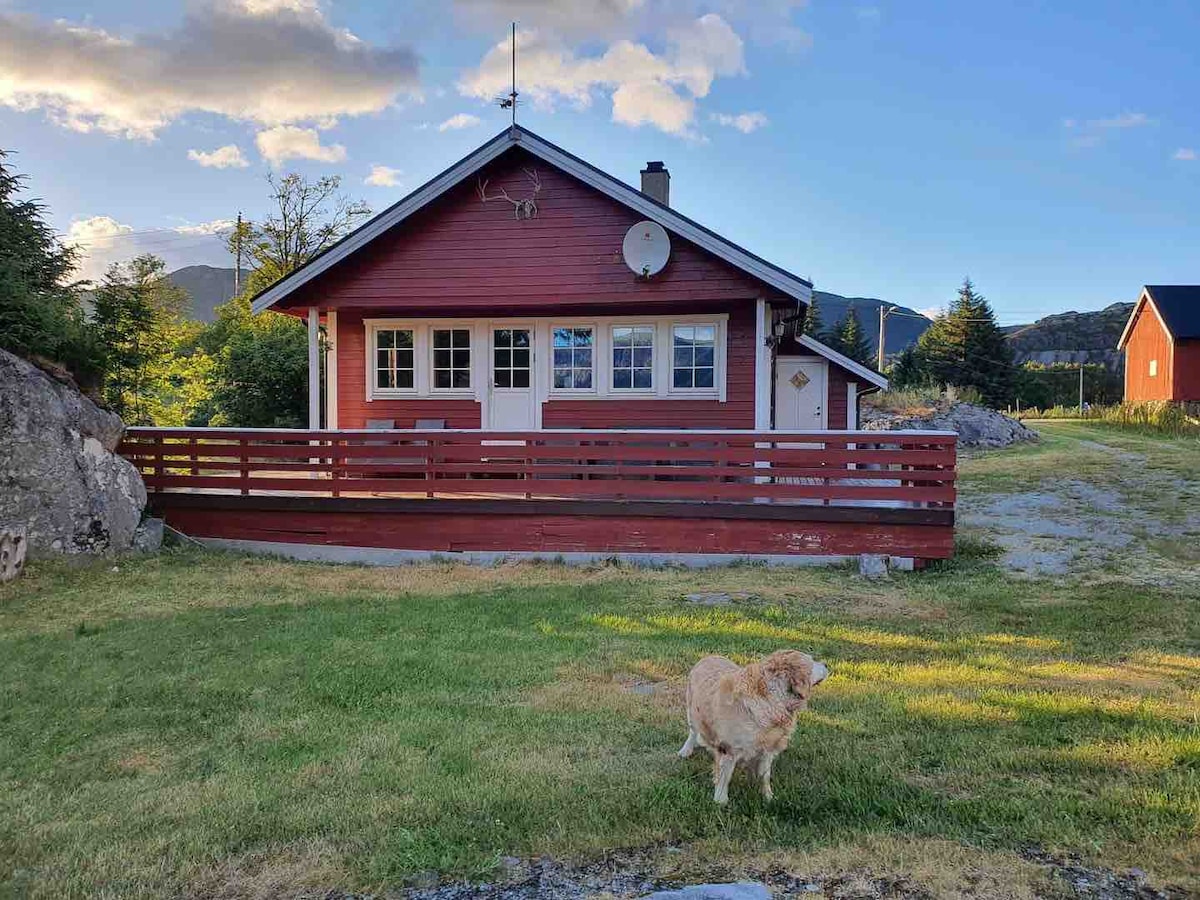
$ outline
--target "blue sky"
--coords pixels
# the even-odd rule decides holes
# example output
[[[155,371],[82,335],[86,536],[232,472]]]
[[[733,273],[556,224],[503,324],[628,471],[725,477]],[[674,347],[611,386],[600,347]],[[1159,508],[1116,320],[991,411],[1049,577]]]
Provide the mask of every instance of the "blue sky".
[[[968,273],[1007,323],[1134,298],[1141,283],[1200,282],[1200,53],[1200,3],[978,3],[689,0],[602,0],[589,4],[479,0],[396,5],[372,0],[190,0],[183,2],[0,0],[0,143],[51,209],[54,225],[90,251],[87,275],[133,252],[158,251],[172,264],[227,264],[218,233],[240,208],[251,218],[265,210],[266,172],[341,173],[347,193],[381,210],[501,129],[507,118],[486,101],[507,83],[506,22],[520,22],[522,124],[631,183],[647,159],[665,159],[672,173],[672,205],[741,244],[839,294],[878,296],[923,310],[945,304]]]

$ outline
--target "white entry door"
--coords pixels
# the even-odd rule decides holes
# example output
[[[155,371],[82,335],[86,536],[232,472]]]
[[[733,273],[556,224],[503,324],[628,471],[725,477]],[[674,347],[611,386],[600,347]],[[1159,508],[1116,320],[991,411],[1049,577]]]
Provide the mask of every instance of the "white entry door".
[[[775,385],[775,429],[780,430],[822,430],[826,428],[827,414],[827,363],[822,359],[791,357],[777,357]]]
[[[492,323],[490,328],[489,429],[500,431],[523,431],[537,428],[533,370],[534,328],[527,324]]]

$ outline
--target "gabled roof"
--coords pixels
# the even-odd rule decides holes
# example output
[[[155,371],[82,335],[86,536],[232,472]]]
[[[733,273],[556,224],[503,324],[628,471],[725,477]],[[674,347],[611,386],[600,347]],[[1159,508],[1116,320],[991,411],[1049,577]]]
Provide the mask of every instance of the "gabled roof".
[[[1118,343],[1118,349],[1123,349],[1128,339],[1134,322],[1145,305],[1149,303],[1163,327],[1175,341],[1200,339],[1200,285],[1146,285],[1132,311]]]
[[[253,311],[262,312],[404,220],[512,148],[520,147],[549,164],[573,176],[675,234],[685,238],[733,266],[803,303],[811,303],[811,282],[770,263],[586,162],[522,127],[514,125],[497,135],[470,154],[375,217],[298,269],[258,294],[252,301]]]
[[[825,357],[848,371],[861,377],[882,390],[888,390],[889,382],[886,377],[831,348],[809,335],[802,334],[797,337],[797,342],[821,356]]]

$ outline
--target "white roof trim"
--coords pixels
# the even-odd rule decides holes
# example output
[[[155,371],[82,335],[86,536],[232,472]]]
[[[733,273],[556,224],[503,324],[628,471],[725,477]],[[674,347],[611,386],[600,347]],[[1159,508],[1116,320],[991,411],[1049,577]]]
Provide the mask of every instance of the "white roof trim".
[[[888,379],[884,376],[827,346],[809,335],[799,335],[798,342],[802,345],[871,383],[883,390],[887,390],[889,386]]]
[[[1123,350],[1130,335],[1134,323],[1142,309],[1143,305],[1148,305],[1153,311],[1165,333],[1174,341],[1174,336],[1161,315],[1148,288],[1143,287],[1138,301],[1135,305],[1125,326],[1117,345],[1117,350]]]
[[[811,304],[812,288],[806,281],[773,266],[670,209],[655,202],[639,191],[554,146],[525,129],[517,127],[506,130],[393,206],[365,224],[328,250],[257,296],[253,302],[254,313],[265,310],[419,210],[514,146],[520,146],[540,158],[736,267],[801,302]]]

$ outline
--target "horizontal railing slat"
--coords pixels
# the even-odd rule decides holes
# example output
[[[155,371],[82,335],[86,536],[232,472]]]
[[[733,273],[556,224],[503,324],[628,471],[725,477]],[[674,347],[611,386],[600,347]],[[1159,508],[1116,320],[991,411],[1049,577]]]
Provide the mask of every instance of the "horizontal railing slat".
[[[539,432],[431,431],[293,431],[285,430],[132,428],[118,448],[142,472],[149,490],[234,492],[243,494],[296,493],[317,496],[390,495],[427,497],[473,495],[519,499],[595,499],[838,503],[950,507],[956,498],[956,435],[943,432],[903,432],[543,431]]]

